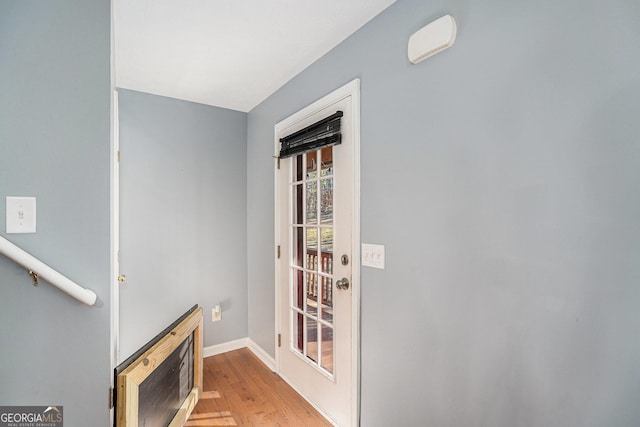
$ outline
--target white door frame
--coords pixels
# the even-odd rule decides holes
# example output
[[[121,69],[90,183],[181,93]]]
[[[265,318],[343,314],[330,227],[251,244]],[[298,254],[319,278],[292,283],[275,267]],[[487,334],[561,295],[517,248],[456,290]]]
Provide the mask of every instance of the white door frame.
[[[274,128],[274,157],[278,156],[280,147],[279,136],[282,131],[292,125],[347,97],[351,96],[352,137],[354,153],[353,158],[353,218],[351,226],[352,230],[352,300],[352,328],[353,350],[352,354],[353,378],[351,403],[352,407],[352,426],[359,425],[360,412],[360,277],[360,79],[355,79],[276,124]],[[281,373],[280,360],[280,350],[289,348],[285,345],[278,348],[278,335],[281,330],[281,323],[279,314],[281,307],[280,267],[278,267],[277,246],[284,243],[279,241],[281,230],[278,219],[281,213],[278,179],[278,168],[274,166],[274,211],[275,232],[274,236],[276,244],[274,251],[275,279],[275,339],[276,372]]]
[[[112,141],[110,153],[111,177],[110,193],[111,217],[110,223],[111,233],[111,248],[110,252],[111,256],[110,270],[111,296],[111,358],[112,370],[120,363],[119,346],[119,284],[118,280],[119,272],[119,219],[119,181],[119,120],[118,93],[115,89],[112,93],[113,112],[112,121]]]
[[[114,2],[110,3],[110,118],[110,273],[109,277],[110,289],[110,347],[109,351],[110,367],[110,388],[115,389],[113,371],[119,363],[119,284],[117,280],[119,273],[119,259],[118,254],[119,244],[119,125],[118,94],[115,83],[115,53]],[[114,425],[114,409],[110,408],[109,414],[110,418],[110,425]]]
[[[113,374],[114,370],[120,362],[119,333],[119,314],[120,304],[119,289],[120,283],[118,282],[119,270],[119,183],[119,128],[118,91],[112,90],[112,128],[110,158],[110,259],[110,298],[111,306],[110,315],[111,319],[110,338],[110,384],[112,388],[115,388],[114,378]],[[112,407],[110,411],[111,424],[113,424],[114,411]]]

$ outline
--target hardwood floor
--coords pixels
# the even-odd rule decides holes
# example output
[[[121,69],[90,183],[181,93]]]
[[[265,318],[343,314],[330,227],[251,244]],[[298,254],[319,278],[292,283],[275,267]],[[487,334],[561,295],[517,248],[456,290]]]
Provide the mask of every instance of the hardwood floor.
[[[272,372],[247,348],[205,358],[203,371],[204,393],[184,427],[215,426],[328,426],[332,425],[276,374]]]

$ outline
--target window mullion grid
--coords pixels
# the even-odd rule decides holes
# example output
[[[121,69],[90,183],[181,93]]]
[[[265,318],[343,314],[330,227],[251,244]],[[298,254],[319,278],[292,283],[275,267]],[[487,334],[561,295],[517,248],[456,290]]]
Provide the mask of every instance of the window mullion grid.
[[[298,217],[294,224],[293,217],[293,207],[298,211],[297,204],[304,202],[306,195],[306,190],[304,184],[304,175],[302,181],[296,181],[297,170],[296,172],[297,163],[294,156],[291,161],[290,176],[290,198],[291,202],[289,210],[290,226],[289,245],[290,257],[289,261],[290,267],[290,284],[289,301],[291,310],[290,323],[290,339],[292,348],[299,352],[298,346],[293,346],[293,331],[299,327],[298,316],[302,315],[303,320],[302,324],[303,332],[302,336],[303,342],[303,354],[306,355],[306,320],[305,311],[307,284],[305,270],[306,236],[305,228],[306,216],[305,208],[301,210],[303,211],[302,221]],[[297,272],[302,270],[302,310],[297,305],[297,301],[293,301],[298,289]],[[299,243],[303,246],[301,262],[302,267],[297,266],[293,260],[291,250],[294,249],[297,257]],[[297,195],[296,187],[302,182],[302,200],[297,199]],[[297,232],[300,227],[303,231],[303,238],[302,242],[296,242],[297,236]],[[302,172],[305,166],[303,157]],[[296,286],[296,292],[293,291],[293,286]],[[292,276],[296,273],[296,279]],[[299,336],[298,331],[295,336]]]
[[[322,167],[321,150],[317,150],[314,154],[316,157],[316,172],[314,181],[316,182],[316,227],[317,240],[316,254],[317,254],[315,266],[317,292],[316,303],[317,307],[316,312],[316,349],[317,359],[316,363],[318,367],[322,367],[322,329],[320,324],[322,305],[322,293],[321,278],[320,274],[322,261],[322,250],[321,219],[321,182],[320,178]]]
[[[295,199],[295,188],[294,179],[295,175],[294,171],[295,163],[292,159],[289,163],[288,173],[289,175],[288,197],[289,201],[287,210],[288,226],[288,237],[287,241],[288,249],[288,282],[289,284],[288,289],[289,317],[288,321],[289,325],[289,331],[288,344],[290,349],[294,349],[294,325],[296,324],[295,319],[294,293],[293,288],[298,285],[294,279],[295,269],[293,259],[294,237],[295,225],[293,219],[293,211],[292,207],[298,202]]]
[[[308,338],[308,323],[307,303],[309,270],[308,259],[307,234],[308,222],[306,205],[308,196],[307,191],[307,156],[304,154],[300,154],[302,157],[302,173],[300,174],[302,179],[302,189],[303,196],[300,202],[302,207],[303,217],[302,223],[303,225],[303,258],[302,262],[303,270],[303,280],[304,284],[303,291],[303,305],[302,303],[303,329],[303,356],[307,359],[308,350],[307,346]]]

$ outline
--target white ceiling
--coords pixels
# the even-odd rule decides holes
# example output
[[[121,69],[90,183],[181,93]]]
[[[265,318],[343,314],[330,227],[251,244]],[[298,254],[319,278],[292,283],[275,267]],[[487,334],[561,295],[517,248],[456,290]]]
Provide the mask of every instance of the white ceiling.
[[[251,109],[394,2],[396,0],[113,0],[114,18],[116,86],[245,112]]]

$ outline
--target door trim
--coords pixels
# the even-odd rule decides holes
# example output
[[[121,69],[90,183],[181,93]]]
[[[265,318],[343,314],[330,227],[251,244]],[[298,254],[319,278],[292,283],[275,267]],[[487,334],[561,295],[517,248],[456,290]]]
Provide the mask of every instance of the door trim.
[[[274,159],[279,155],[279,135],[283,130],[333,104],[347,97],[351,97],[352,136],[353,146],[353,187],[352,244],[352,330],[353,348],[352,357],[353,377],[351,391],[352,419],[351,425],[355,426],[359,425],[360,415],[360,104],[360,79],[355,79],[276,124],[274,128]],[[280,227],[278,219],[281,213],[279,193],[277,159],[274,165],[274,238],[275,243],[274,247],[275,287],[275,353],[276,373],[281,374],[280,361],[280,351],[287,346],[278,347],[278,335],[281,330],[280,313],[280,271],[277,250],[278,245],[285,243],[280,241]]]
[[[110,389],[115,389],[115,383],[113,373],[115,368],[120,362],[119,335],[119,283],[117,279],[119,272],[119,226],[120,222],[119,209],[119,103],[117,90],[113,89],[111,99],[111,124],[110,169],[110,273],[109,277],[110,283]],[[110,423],[114,426],[114,402],[110,402]]]
[[[118,260],[119,234],[119,161],[118,157],[119,147],[119,106],[118,93],[116,87],[115,58],[114,1],[110,5],[110,104],[109,108],[110,116],[110,144],[109,157],[110,161],[109,174],[109,183],[110,187],[109,194],[110,251],[109,255],[110,259],[109,282],[110,313],[109,352],[110,369],[109,373],[110,381],[110,387],[109,394],[115,387],[115,378],[112,374],[119,361],[119,285],[117,278],[119,273]],[[115,413],[113,401],[109,401],[109,417],[110,425],[115,425]]]

